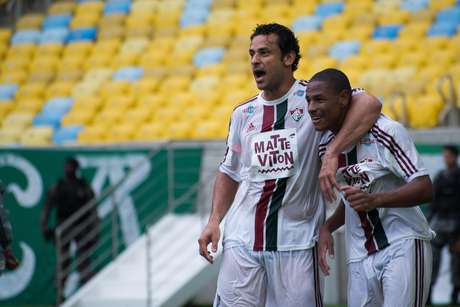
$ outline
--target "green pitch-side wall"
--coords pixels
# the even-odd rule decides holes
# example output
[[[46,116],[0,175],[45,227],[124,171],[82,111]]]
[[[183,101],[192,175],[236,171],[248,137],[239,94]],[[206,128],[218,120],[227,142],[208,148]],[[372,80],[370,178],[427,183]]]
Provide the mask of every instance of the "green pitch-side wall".
[[[44,241],[40,229],[40,214],[47,191],[62,175],[64,162],[67,157],[74,156],[81,162],[81,175],[89,181],[98,196],[106,188],[128,175],[129,171],[141,161],[147,160],[149,148],[129,149],[102,149],[0,149],[0,178],[7,187],[7,194],[5,198],[5,204],[10,213],[14,239],[13,250],[22,262],[20,268],[13,272],[4,273],[0,278],[0,305],[53,304],[55,300],[54,276],[55,272],[55,253],[54,244]],[[130,177],[131,182],[127,195],[131,199],[137,214],[139,205],[144,207],[143,215],[152,215],[150,220],[156,220],[167,211],[168,190],[167,169],[167,154],[165,150],[154,156]],[[174,179],[174,197],[179,197],[194,183],[198,181],[202,154],[200,148],[196,149],[174,149],[175,174]],[[138,236],[144,228],[146,220],[137,215],[137,229],[130,229],[131,237]],[[192,210],[195,194],[175,211],[184,212]],[[110,226],[110,214],[103,216],[103,224]],[[103,231],[110,231],[110,227],[102,227]],[[150,201],[151,194],[155,194],[155,199]],[[111,248],[109,245],[101,248]],[[144,206],[149,202],[148,207]],[[154,210],[149,209],[153,206]]]
[[[75,156],[81,163],[82,175],[91,183],[97,194],[123,177],[127,175],[129,170],[141,160],[148,156],[149,148],[131,149],[0,149],[0,178],[7,186],[6,206],[9,210],[14,233],[13,249],[22,261],[21,267],[14,272],[7,273],[0,277],[0,305],[53,304],[55,300],[54,280],[55,264],[55,251],[52,244],[45,242],[40,231],[39,219],[46,191],[62,175],[62,166],[66,157]],[[129,192],[135,207],[150,200],[149,189],[155,189],[160,197],[155,199],[155,206],[158,218],[167,210],[167,157],[165,151],[154,156],[150,161],[149,166],[136,174],[133,179],[134,184]],[[176,149],[174,157],[174,197],[179,197],[194,183],[198,181],[202,153],[201,149]],[[432,176],[443,166],[440,146],[418,145],[418,148]],[[182,212],[191,210],[194,200],[193,196],[188,202],[177,209]],[[142,217],[138,217],[140,222],[138,232],[143,229]],[[103,218],[108,220],[110,216]]]

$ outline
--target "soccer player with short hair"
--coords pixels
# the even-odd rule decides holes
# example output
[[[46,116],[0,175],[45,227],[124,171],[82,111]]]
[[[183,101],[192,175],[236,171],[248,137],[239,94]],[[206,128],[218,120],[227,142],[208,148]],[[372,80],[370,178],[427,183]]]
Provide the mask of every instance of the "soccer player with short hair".
[[[340,188],[342,200],[335,212],[320,229],[319,249],[321,269],[328,275],[327,253],[333,254],[333,244],[332,233],[341,226],[345,225],[348,272],[348,306],[379,306],[390,307],[425,306],[430,284],[431,266],[431,239],[435,236],[418,205],[432,199],[432,184],[427,172],[422,163],[413,142],[402,125],[381,115],[371,129],[357,142],[345,150],[341,156],[337,176],[338,182],[345,185]],[[319,154],[321,158],[326,149],[340,130],[349,110],[352,92],[348,79],[344,73],[335,69],[326,69],[316,74],[311,78],[307,91],[308,111],[317,130],[326,131],[319,146]]]
[[[213,258],[208,249],[210,242],[212,252],[216,252],[220,235],[219,224],[226,215],[223,242],[223,256],[214,306],[281,306],[285,307],[322,306],[321,275],[319,271],[317,250],[318,228],[324,221],[325,210],[318,177],[320,166],[317,151],[321,134],[316,132],[307,112],[305,93],[308,83],[294,79],[294,73],[300,58],[298,41],[290,29],[278,24],[265,24],[257,26],[251,37],[249,52],[254,79],[261,92],[256,96],[236,107],[231,117],[227,142],[227,152],[218,172],[214,188],[212,211],[208,222],[199,239],[200,254],[212,263]],[[347,121],[334,144],[339,151],[356,140],[372,126],[379,114],[381,106],[376,97],[360,92],[353,97]],[[337,159],[331,152],[331,166]]]

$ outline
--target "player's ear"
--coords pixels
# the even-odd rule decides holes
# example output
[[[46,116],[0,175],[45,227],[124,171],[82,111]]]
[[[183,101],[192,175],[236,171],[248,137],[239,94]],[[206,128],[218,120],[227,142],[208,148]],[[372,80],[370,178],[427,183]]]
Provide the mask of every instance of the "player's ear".
[[[294,63],[295,59],[295,53],[292,51],[283,56],[283,62],[285,66],[290,66]]]
[[[343,109],[347,107],[349,103],[349,99],[350,95],[349,91],[345,89],[343,89],[339,94],[339,103]]]

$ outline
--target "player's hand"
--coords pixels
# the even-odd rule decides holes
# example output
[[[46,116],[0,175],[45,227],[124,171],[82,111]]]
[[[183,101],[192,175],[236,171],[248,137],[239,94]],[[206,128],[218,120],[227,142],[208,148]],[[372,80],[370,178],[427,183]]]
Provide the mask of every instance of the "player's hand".
[[[333,202],[336,198],[335,191],[334,193],[334,188],[338,189],[338,185],[336,181],[336,174],[338,167],[338,156],[327,151],[326,152],[323,158],[320,172],[319,177],[320,187],[323,194],[325,198],[328,202]]]
[[[349,203],[351,208],[358,212],[365,212],[370,211],[377,208],[377,204],[375,196],[366,192],[360,190],[360,189],[350,186],[343,186],[340,190],[344,193],[344,197]]]
[[[331,233],[324,225],[320,227],[319,238],[319,264],[321,269],[325,275],[329,275],[330,267],[329,267],[327,258],[328,254],[332,259],[334,256],[334,241]]]
[[[216,253],[218,248],[218,244],[220,237],[220,231],[218,223],[209,222],[206,226],[202,232],[198,240],[199,248],[199,252],[201,256],[205,258],[208,262],[213,263],[214,259],[210,252]],[[211,252],[207,249],[210,242],[211,244]]]
[[[17,258],[15,257],[10,249],[5,249],[3,253],[4,255],[5,261],[5,265],[6,269],[10,270],[14,270],[15,269],[19,266],[19,262]]]

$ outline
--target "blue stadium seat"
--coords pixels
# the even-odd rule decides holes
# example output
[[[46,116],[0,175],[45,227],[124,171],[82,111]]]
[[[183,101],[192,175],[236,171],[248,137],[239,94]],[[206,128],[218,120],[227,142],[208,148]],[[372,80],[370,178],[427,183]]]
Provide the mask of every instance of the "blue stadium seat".
[[[58,129],[54,132],[53,138],[53,142],[58,145],[63,145],[67,143],[76,141],[79,133],[83,128],[82,126],[74,125],[72,126],[68,126],[62,127]]]
[[[60,122],[63,116],[63,114],[55,113],[47,113],[39,112],[34,118],[32,122],[33,126],[52,126],[54,130],[55,129],[58,129],[60,125]]]
[[[43,29],[45,30],[57,28],[67,28],[70,22],[71,22],[72,16],[68,15],[51,15],[46,18],[43,23]]]
[[[444,22],[442,23],[436,23],[431,26],[428,30],[427,35],[430,36],[446,36],[450,37],[455,35],[457,32],[457,25],[456,23],[448,22]]]
[[[0,100],[8,100],[13,99],[16,93],[18,86],[14,84],[1,84],[0,87]]]
[[[143,76],[144,72],[143,68],[134,66],[130,66],[132,67],[125,67],[120,69],[115,72],[114,73],[112,78],[113,80],[122,81],[129,81],[131,82],[139,80]]]
[[[417,12],[421,10],[425,9],[428,7],[429,1],[427,0],[402,0],[400,4],[400,9],[412,12]]]
[[[188,0],[185,5],[185,10],[187,10],[195,8],[208,8],[211,6],[212,2],[212,0]]]
[[[14,45],[18,44],[37,43],[40,39],[41,34],[39,31],[35,30],[20,30],[22,31],[17,31],[12,37],[10,42]]]
[[[345,41],[341,42],[338,42],[331,47],[329,51],[329,55],[334,58],[338,60],[343,60],[348,57],[355,54],[359,52],[360,46],[360,42],[358,41]]]
[[[69,42],[78,41],[93,41],[96,39],[97,33],[97,29],[95,28],[79,28],[70,32],[68,39]]]
[[[59,97],[57,98],[53,98],[48,100],[44,106],[42,110],[42,113],[59,114],[63,114],[67,113],[70,109],[73,103],[73,99],[69,97]]]
[[[450,8],[447,8],[442,10],[438,12],[437,16],[436,21],[440,23],[449,22],[456,23],[457,25],[460,24],[460,7],[454,7]]]
[[[373,36],[374,39],[386,39],[393,40],[397,38],[401,29],[402,25],[383,25],[385,26],[381,26],[374,29]]]
[[[318,16],[304,16],[297,18],[292,25],[294,32],[313,31],[319,30],[321,26],[322,22],[322,18]]]
[[[66,41],[69,34],[69,30],[64,28],[51,28],[43,31],[41,35],[40,42],[41,44],[52,43],[59,43],[64,44]]]
[[[344,10],[344,3],[338,2],[334,3],[326,3],[320,4],[316,7],[315,14],[315,15],[320,17],[323,18],[327,18],[327,17],[339,14]]]
[[[180,26],[182,27],[186,27],[188,26],[201,24],[205,23],[209,15],[209,9],[207,8],[194,8],[192,9],[184,10],[184,11],[180,19]]]
[[[224,48],[219,48],[215,47],[217,48],[204,48],[200,50],[196,53],[194,57],[193,62],[197,67],[201,67],[212,64],[216,64],[220,62],[222,60],[224,53]]]
[[[131,1],[111,1],[107,3],[106,4],[104,8],[104,15],[115,14],[128,14],[130,10],[131,5]]]

